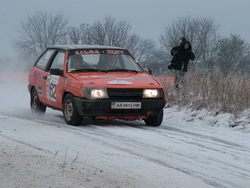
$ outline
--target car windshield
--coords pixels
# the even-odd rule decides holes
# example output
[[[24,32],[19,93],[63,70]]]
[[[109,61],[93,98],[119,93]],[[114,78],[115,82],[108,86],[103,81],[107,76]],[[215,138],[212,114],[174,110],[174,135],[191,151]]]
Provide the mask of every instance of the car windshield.
[[[70,51],[69,54],[68,62],[67,67],[67,72],[92,72],[96,71],[113,72],[140,72],[144,71],[142,69],[135,60],[129,53],[128,51],[122,50],[105,50],[101,49],[101,50],[92,49],[90,50],[78,50]]]

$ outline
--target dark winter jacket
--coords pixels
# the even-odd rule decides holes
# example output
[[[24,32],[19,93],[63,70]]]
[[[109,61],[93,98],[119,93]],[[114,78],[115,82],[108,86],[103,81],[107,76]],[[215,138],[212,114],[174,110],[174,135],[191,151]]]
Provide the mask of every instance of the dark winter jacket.
[[[173,55],[173,59],[171,61],[171,68],[178,70],[184,70],[182,71],[187,72],[187,68],[188,66],[189,60],[194,60],[195,58],[195,56],[193,52],[192,53],[192,48],[190,42],[188,41],[184,41],[180,46],[174,47],[171,51],[171,55]],[[187,49],[184,48],[184,46],[187,42],[189,44],[189,48]]]

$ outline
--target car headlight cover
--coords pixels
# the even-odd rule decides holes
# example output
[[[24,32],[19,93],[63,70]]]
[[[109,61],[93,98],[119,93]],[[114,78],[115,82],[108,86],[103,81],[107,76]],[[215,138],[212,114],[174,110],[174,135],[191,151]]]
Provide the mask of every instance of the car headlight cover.
[[[87,87],[89,88],[85,88],[86,98],[91,99],[101,99],[108,98],[107,89],[105,88],[95,88]]]
[[[144,89],[143,92],[143,98],[159,98],[160,97],[160,93],[159,89]]]

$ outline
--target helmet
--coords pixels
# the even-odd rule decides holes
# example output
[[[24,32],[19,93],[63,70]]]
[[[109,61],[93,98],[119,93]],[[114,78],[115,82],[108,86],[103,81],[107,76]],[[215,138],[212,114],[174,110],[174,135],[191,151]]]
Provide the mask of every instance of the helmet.
[[[71,56],[71,59],[70,68],[75,69],[79,69],[82,65],[83,59],[81,55],[73,55],[75,56]]]

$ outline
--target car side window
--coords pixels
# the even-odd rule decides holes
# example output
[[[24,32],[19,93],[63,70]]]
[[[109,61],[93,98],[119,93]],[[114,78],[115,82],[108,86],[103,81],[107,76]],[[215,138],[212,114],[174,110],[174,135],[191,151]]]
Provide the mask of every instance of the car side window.
[[[46,51],[38,60],[35,66],[41,69],[45,70],[46,67],[48,62],[55,50],[51,49],[50,49]]]
[[[58,69],[63,70],[64,61],[64,57],[65,53],[63,52],[58,52],[53,61],[50,69],[53,68],[54,69]]]

